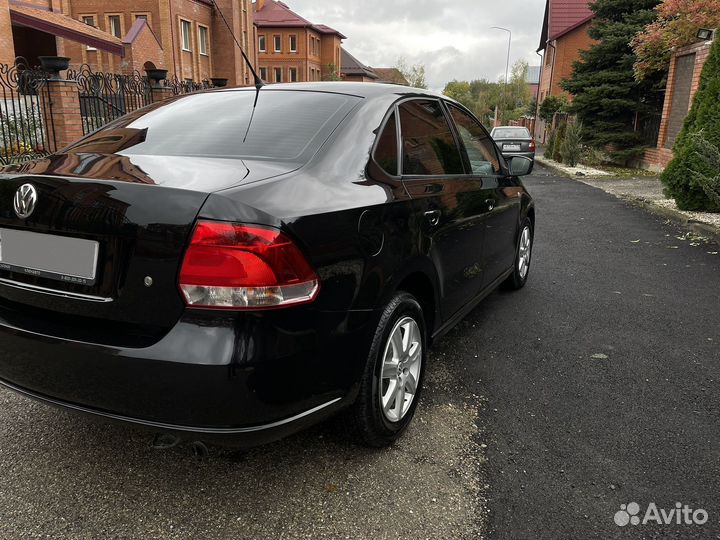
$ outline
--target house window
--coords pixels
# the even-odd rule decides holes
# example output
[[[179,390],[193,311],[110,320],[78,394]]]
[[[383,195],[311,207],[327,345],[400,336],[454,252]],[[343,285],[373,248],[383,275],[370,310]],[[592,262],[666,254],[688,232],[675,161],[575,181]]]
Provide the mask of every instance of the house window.
[[[135,14],[134,19],[135,17],[135,20],[141,19],[147,21],[149,21],[148,15],[146,14]]]
[[[297,52],[297,36],[295,35],[291,35],[289,39],[290,47],[290,52],[295,53]]]
[[[290,67],[289,70],[290,82],[297,82],[298,80],[298,71],[296,67]]]
[[[275,35],[274,38],[274,52],[278,53],[281,52],[281,36],[279,35]]]
[[[265,67],[261,67],[260,70],[260,77],[263,81],[267,81],[267,68]]]
[[[85,16],[81,16],[81,21],[85,24],[92,27],[95,27],[95,16],[93,15],[83,15]],[[89,51],[96,51],[96,48],[87,45],[86,50]]]
[[[198,26],[199,51],[201,55],[209,55],[208,48],[208,28],[203,26]]]
[[[186,20],[181,20],[181,31],[182,49],[186,51],[191,51],[191,23]]]
[[[281,83],[282,81],[282,68],[274,68],[274,82],[277,83]]]
[[[266,36],[261,34],[258,38],[259,52],[263,52],[262,53],[266,52]]]
[[[122,38],[121,19],[120,15],[108,15],[108,29],[109,33],[118,38]]]

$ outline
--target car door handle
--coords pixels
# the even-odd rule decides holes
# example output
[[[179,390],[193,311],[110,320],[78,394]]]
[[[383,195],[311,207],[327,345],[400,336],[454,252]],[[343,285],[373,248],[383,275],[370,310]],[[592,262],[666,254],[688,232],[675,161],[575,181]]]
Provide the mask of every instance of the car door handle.
[[[441,216],[442,215],[440,210],[431,210],[424,213],[425,217],[431,226],[436,226],[439,224]]]
[[[495,208],[496,202],[494,199],[487,199],[485,202],[488,208],[488,211],[491,211]]]

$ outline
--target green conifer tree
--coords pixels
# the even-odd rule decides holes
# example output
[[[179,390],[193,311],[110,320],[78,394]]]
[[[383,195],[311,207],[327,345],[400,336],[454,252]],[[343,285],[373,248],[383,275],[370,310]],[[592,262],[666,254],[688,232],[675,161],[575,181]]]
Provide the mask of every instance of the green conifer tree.
[[[641,155],[644,150],[641,135],[634,130],[636,115],[662,108],[662,73],[638,83],[635,79],[633,69],[636,58],[630,44],[635,35],[656,18],[653,8],[660,2],[656,0],[598,0],[590,5],[595,15],[588,34],[597,42],[581,54],[581,60],[574,64],[572,76],[561,83],[562,87],[574,96],[571,110],[577,114],[584,127],[583,139],[590,145],[600,149],[609,148],[612,159],[624,162]]]

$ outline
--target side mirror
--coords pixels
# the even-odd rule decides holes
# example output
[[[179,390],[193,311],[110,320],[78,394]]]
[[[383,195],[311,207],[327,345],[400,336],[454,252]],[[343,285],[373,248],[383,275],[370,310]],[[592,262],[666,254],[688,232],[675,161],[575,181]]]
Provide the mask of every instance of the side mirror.
[[[515,156],[509,159],[509,168],[511,176],[524,176],[529,175],[531,171],[533,166],[533,160],[529,158],[522,156]]]

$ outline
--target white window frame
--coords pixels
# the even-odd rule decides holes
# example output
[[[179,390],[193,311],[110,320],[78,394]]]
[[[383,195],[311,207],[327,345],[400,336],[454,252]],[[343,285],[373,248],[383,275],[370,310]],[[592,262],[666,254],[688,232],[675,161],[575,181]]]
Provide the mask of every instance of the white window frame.
[[[192,22],[188,20],[184,19],[180,19],[180,26],[181,48],[184,51],[188,52],[192,52],[192,42],[191,38],[192,30]],[[185,30],[187,24],[187,33]]]
[[[107,14],[106,17],[108,28],[108,33],[120,39],[122,38],[123,32],[123,27],[122,14],[115,13],[113,14]],[[113,26],[113,20],[117,20],[118,26],[117,30],[119,35],[115,34]]]
[[[297,53],[298,51],[298,36],[295,34],[291,34],[289,37],[289,52],[293,53]],[[294,41],[294,47],[293,44],[293,39]]]
[[[210,56],[209,47],[209,28],[203,25],[198,25],[198,44],[199,54],[205,56]],[[202,37],[204,33],[204,41]]]
[[[267,51],[267,45],[266,41],[267,41],[266,35],[262,34],[258,36],[258,52],[262,53],[266,53]]]
[[[283,81],[283,69],[280,67],[277,67],[273,68],[273,82],[276,83],[282,83]],[[279,73],[279,78],[278,76]]]
[[[289,77],[289,81],[287,82],[298,82],[298,77],[299,71],[297,67],[290,67],[288,71]]]
[[[282,36],[277,34],[273,36],[273,41],[274,45],[273,49],[275,53],[281,53],[282,51]]]

